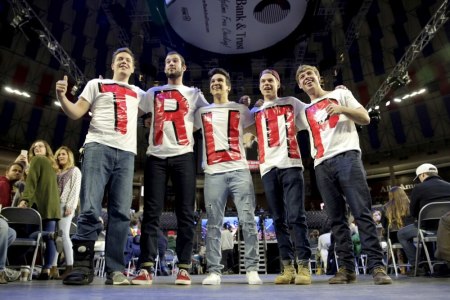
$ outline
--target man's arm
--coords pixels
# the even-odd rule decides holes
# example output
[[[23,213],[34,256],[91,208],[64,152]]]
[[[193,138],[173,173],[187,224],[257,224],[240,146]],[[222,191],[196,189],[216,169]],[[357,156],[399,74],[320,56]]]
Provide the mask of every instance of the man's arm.
[[[77,102],[73,103],[66,97],[67,88],[68,84],[68,79],[66,74],[63,80],[57,81],[56,86],[56,94],[57,98],[61,104],[63,110],[70,119],[76,120],[80,118],[85,115],[88,111],[90,107],[90,103],[84,98],[80,97]]]
[[[370,119],[369,115],[367,111],[364,107],[352,108],[340,105],[338,105],[334,103],[331,103],[327,106],[326,111],[330,116],[343,114],[358,125],[367,125],[370,123]]]

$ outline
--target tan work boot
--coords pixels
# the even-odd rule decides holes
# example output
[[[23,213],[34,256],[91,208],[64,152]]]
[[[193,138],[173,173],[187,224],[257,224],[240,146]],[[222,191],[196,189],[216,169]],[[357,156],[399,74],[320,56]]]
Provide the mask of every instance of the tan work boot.
[[[295,283],[296,273],[295,267],[291,264],[292,265],[284,265],[283,268],[283,272],[275,278],[274,283],[277,284],[286,284]]]
[[[308,264],[299,264],[298,266],[298,270],[297,274],[295,278],[295,284],[298,285],[310,285],[311,283],[311,275]]]
[[[374,284],[379,285],[388,284],[392,284],[392,280],[386,273],[385,268],[381,266],[378,266],[373,269],[372,274],[374,280]]]
[[[356,282],[356,275],[355,271],[351,270],[348,270],[342,267],[341,267],[334,276],[329,279],[329,284],[346,284]]]

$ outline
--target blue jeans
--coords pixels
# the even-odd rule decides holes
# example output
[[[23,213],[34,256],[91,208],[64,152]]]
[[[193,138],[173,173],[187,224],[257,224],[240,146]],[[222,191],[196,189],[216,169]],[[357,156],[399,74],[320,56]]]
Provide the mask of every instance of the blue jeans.
[[[7,250],[9,245],[11,245],[16,238],[16,234],[15,230],[14,230],[8,226],[8,224],[4,219],[0,218],[0,271],[4,270],[6,262],[7,256]]]
[[[208,216],[206,243],[206,257],[209,272],[220,274],[224,266],[220,263],[222,255],[221,250],[221,230],[223,223],[225,208],[229,195],[232,195],[238,212],[239,223],[242,227],[245,244],[245,253],[244,257],[246,272],[258,270],[259,254],[257,232],[254,213],[255,209],[255,200],[253,184],[249,169],[245,169],[216,174],[205,174],[204,190],[206,211]]]
[[[399,241],[402,246],[405,253],[408,259],[410,265],[414,266],[416,261],[416,247],[413,242],[413,238],[417,237],[418,231],[416,224],[410,224],[398,230],[397,235],[397,237]]]
[[[143,220],[141,228],[141,238],[140,242],[141,248],[140,264],[144,266],[153,265],[158,254],[158,230],[165,199],[168,180],[171,179],[173,190],[175,194],[175,209],[177,220],[177,228],[176,251],[179,263],[179,267],[187,269],[191,268],[191,260],[195,228],[194,214],[195,194],[196,178],[194,154],[191,152],[189,153],[164,159],[153,156],[147,156],[144,173],[144,203]]]
[[[282,169],[276,168],[272,169],[262,177],[262,180],[269,209],[273,219],[281,260],[284,265],[291,264],[294,259],[301,261],[308,261],[311,256],[311,251],[309,242],[307,238],[307,226],[304,205],[304,187],[303,170],[299,167]],[[290,232],[291,228],[293,230],[294,244],[292,243]],[[295,244],[295,255],[294,252],[294,246]]]
[[[339,260],[339,265],[349,270],[354,270],[355,268],[353,248],[349,226],[348,225],[346,203],[355,219],[359,232],[362,248],[362,252],[368,255],[368,269],[371,270],[376,266],[383,266],[382,255],[382,250],[377,235],[376,226],[372,218],[371,209],[371,198],[366,179],[365,171],[358,151],[347,151],[324,161],[315,168],[316,178],[318,187],[325,205],[326,210],[331,221],[332,229],[336,244],[335,250]]]
[[[102,202],[107,185],[108,205],[107,203],[108,217],[105,250],[106,272],[123,271],[124,267],[124,250],[126,243],[129,229],[130,217],[130,211],[132,200],[132,191],[134,171],[134,163],[135,155],[131,152],[121,150],[97,143],[89,143],[84,146],[84,159],[82,165],[82,179],[80,197],[81,211],[78,221],[77,232],[72,240],[96,241],[103,227],[99,218],[101,214]]]
[[[54,233],[56,230],[56,225],[57,221],[55,220],[51,220],[47,219],[42,221],[43,225],[43,239],[45,243],[44,262],[43,269],[49,269],[53,266],[53,262],[56,255],[56,245],[54,240],[53,239],[49,239],[49,233]]]

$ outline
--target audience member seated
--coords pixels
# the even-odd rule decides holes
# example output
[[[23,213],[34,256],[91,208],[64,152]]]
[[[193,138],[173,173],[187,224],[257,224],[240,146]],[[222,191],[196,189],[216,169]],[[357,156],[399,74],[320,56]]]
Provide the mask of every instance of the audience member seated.
[[[450,276],[450,216],[450,212],[447,212],[441,219],[439,223],[437,234],[437,247],[435,255],[437,259],[443,260],[447,263],[445,264],[438,265],[434,268],[437,276],[448,277]]]
[[[385,238],[385,229],[382,223],[382,211],[377,209],[376,209],[372,211],[372,217],[376,225],[377,235],[380,242],[381,247],[384,252],[387,250],[387,244]]]
[[[406,193],[401,187],[397,186],[393,186],[390,190],[388,194],[389,200],[384,206],[384,214],[382,218],[382,223],[384,228],[389,228],[390,234],[391,243],[395,243],[398,242],[397,235],[398,230],[406,226],[414,223],[414,218],[410,214],[409,209],[410,201]],[[394,254],[398,265],[405,265],[404,253],[402,249],[393,249],[395,250]],[[400,267],[400,273],[405,274],[406,272],[405,267]]]
[[[23,174],[24,168],[24,164],[21,162],[15,162],[10,164],[6,170],[5,175],[0,177],[0,207],[8,207],[12,206],[13,200],[13,188],[15,183],[21,180]]]
[[[16,233],[13,229],[8,226],[7,220],[0,215],[0,284],[6,284],[11,281],[17,280],[20,276],[20,272],[6,268],[7,252],[8,247],[13,243],[16,238]]]
[[[310,248],[316,248],[318,247],[318,243],[319,231],[316,229],[312,229],[309,235],[308,241],[309,239]]]
[[[410,212],[411,216],[417,219],[420,211],[422,207],[429,203],[444,201],[450,201],[450,183],[443,180],[438,174],[438,169],[432,164],[427,163],[419,166],[416,170],[416,177],[414,180],[419,180],[420,182],[414,188],[411,193]],[[399,241],[402,245],[409,262],[413,266],[416,262],[416,247],[414,244],[413,240],[417,235],[417,224],[415,223],[406,226],[400,229],[397,234]],[[416,273],[420,275],[425,273],[427,271],[419,267]],[[413,268],[408,274],[413,276],[416,272]]]

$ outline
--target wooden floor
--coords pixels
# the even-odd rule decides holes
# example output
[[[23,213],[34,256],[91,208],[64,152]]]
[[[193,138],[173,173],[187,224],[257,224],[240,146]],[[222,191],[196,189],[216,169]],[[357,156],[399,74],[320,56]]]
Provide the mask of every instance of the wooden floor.
[[[327,281],[330,276],[313,276],[313,284],[308,286],[284,285],[278,285],[272,284],[276,274],[260,275],[264,282],[262,286],[251,286],[245,283],[245,275],[226,275],[222,277],[222,284],[218,286],[202,286],[201,282],[205,275],[192,275],[192,286],[174,286],[174,277],[157,277],[151,286],[110,286],[104,284],[104,278],[96,277],[92,284],[85,286],[67,286],[56,280],[24,282],[17,281],[0,286],[0,300],[30,300],[34,299],[53,300],[60,300],[71,299],[76,300],[99,299],[111,300],[156,299],[193,299],[197,300],[210,299],[240,299],[275,300],[293,299],[300,300],[310,299],[314,300],[329,299],[376,299],[380,300],[393,299],[430,299],[450,299],[450,278],[411,277],[401,276],[394,278],[393,285],[381,286],[374,285],[370,275],[359,275],[356,283],[345,285],[329,285]]]

